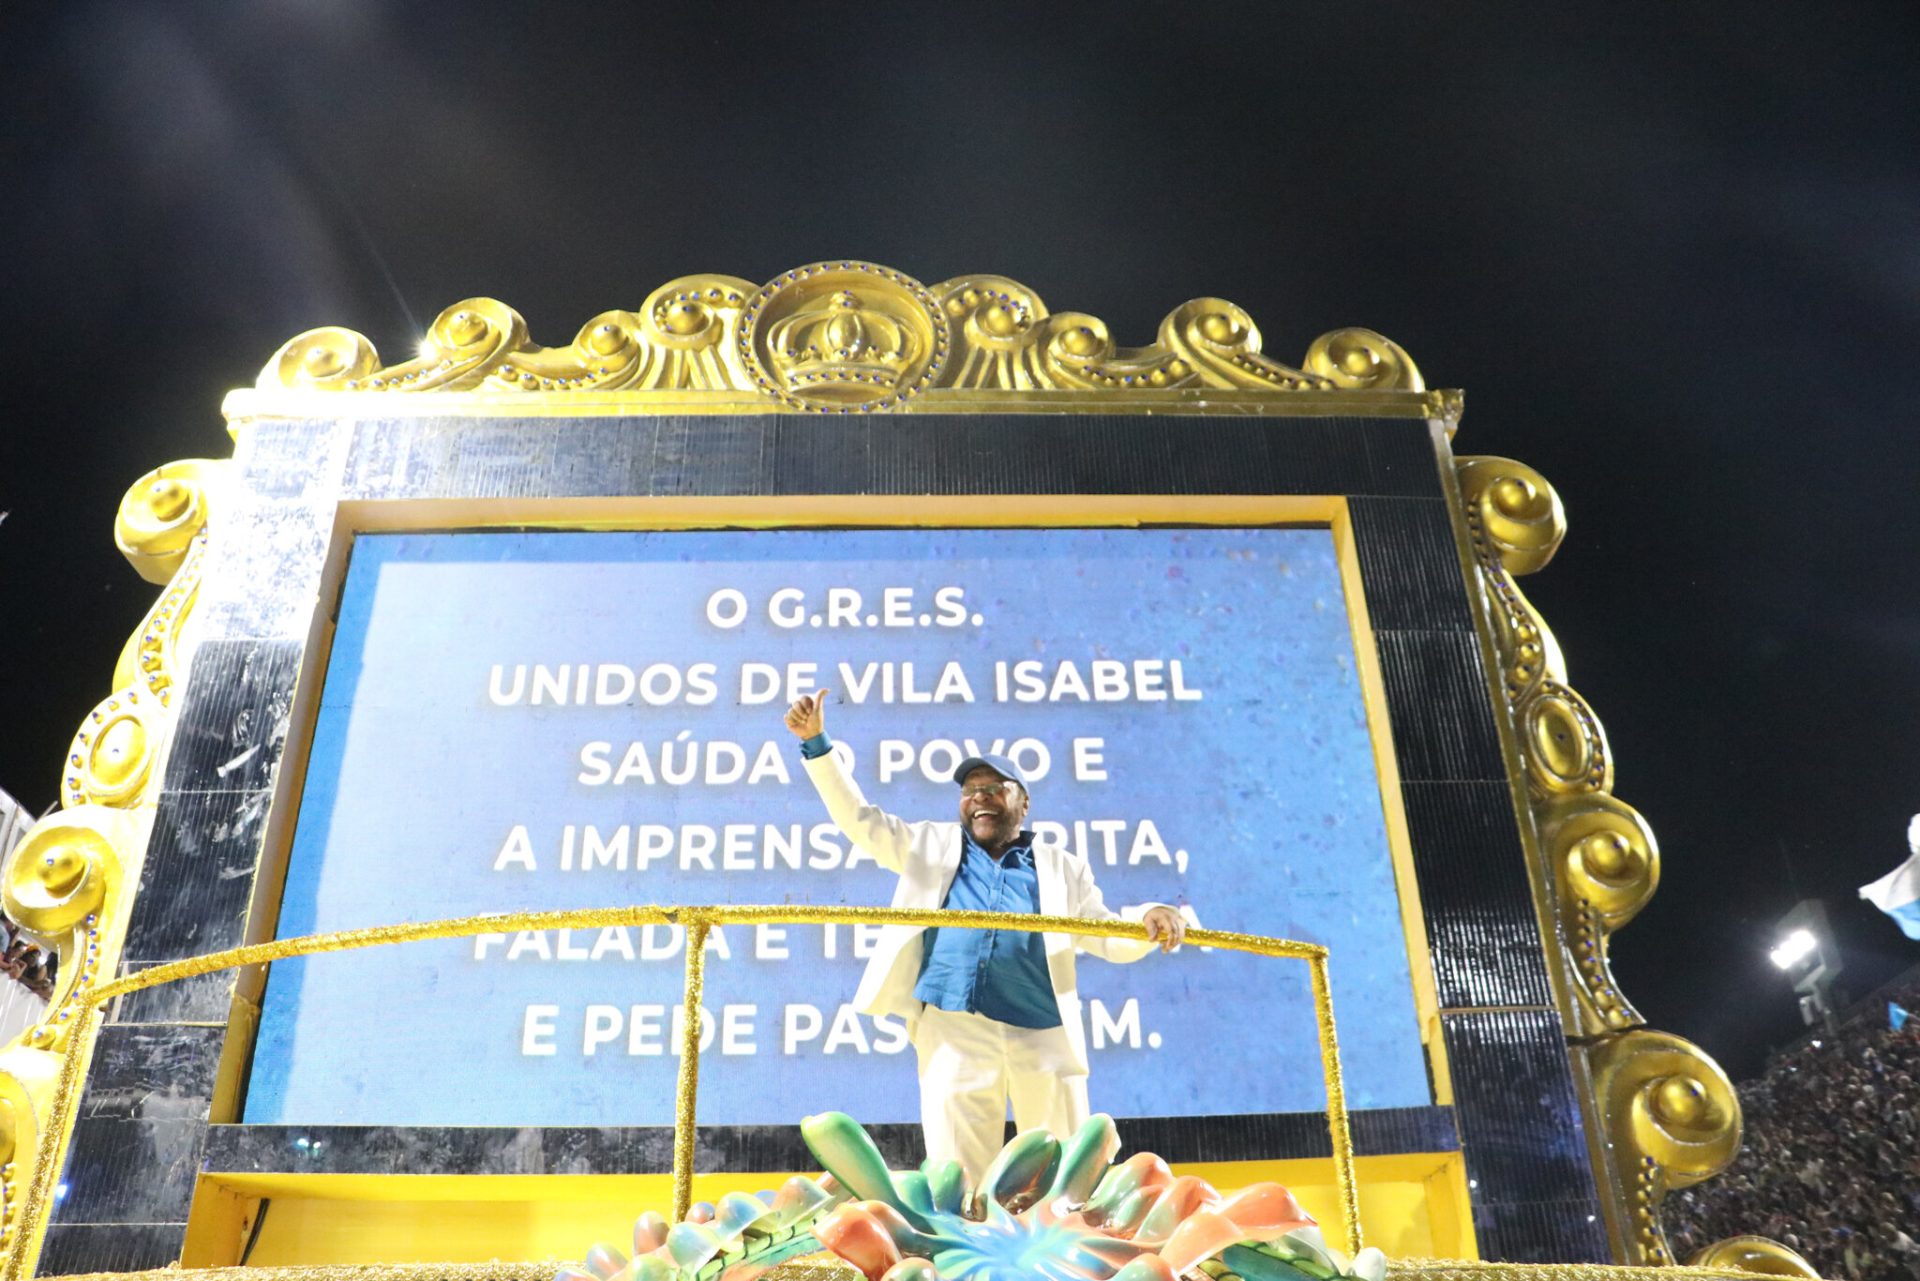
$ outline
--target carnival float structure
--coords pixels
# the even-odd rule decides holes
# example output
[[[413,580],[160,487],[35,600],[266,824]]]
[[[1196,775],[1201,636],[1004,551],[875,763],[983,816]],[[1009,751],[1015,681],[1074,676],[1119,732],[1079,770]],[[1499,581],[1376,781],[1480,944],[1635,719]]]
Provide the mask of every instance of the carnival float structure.
[[[43,1019],[0,1053],[4,1278],[178,1268],[342,1277],[533,1278],[569,1281],[855,1277],[876,1281],[1187,1281],[1813,1273],[1782,1245],[1739,1237],[1676,1269],[1659,1222],[1665,1195],[1724,1169],[1739,1148],[1740,1108],[1723,1072],[1695,1046],[1649,1028],[1611,978],[1607,950],[1659,884],[1659,851],[1646,821],[1618,797],[1606,737],[1517,579],[1548,564],[1566,529],[1553,487],[1520,462],[1453,454],[1462,394],[1429,388],[1405,350],[1367,329],[1324,334],[1295,366],[1272,359],[1246,311],[1209,297],[1175,308],[1147,347],[1119,346],[1096,316],[1051,310],[1017,281],[972,275],[930,287],[873,263],[834,260],[753,282],[692,275],[542,348],[512,308],[484,298],[449,306],[405,360],[388,365],[359,333],[323,327],[291,339],[225,407],[233,457],[160,465],[131,486],[114,523],[119,546],[161,594],[72,742],[57,812],[36,824],[5,864],[5,911],[59,956],[59,985]],[[811,830],[684,821],[656,792],[628,791],[629,835],[573,824],[555,854],[513,834],[483,850],[470,896],[437,827],[544,768],[509,749],[563,709],[694,707],[699,672],[621,665],[581,640],[612,591],[594,587],[577,617],[514,594],[584,564],[861,565],[879,549],[902,564],[1021,569],[1040,605],[1019,641],[1057,664],[993,668],[999,703],[1060,701],[1124,677],[1125,733],[1203,666],[1178,630],[1199,614],[1236,663],[1181,726],[1210,770],[1240,769],[1242,723],[1272,739],[1314,699],[1289,618],[1322,613],[1363,774],[1343,815],[1315,815],[1316,830],[1365,830],[1371,873],[1284,814],[1259,777],[1207,803],[1222,836],[1261,851],[1199,907],[1208,970],[1172,973],[1166,1048],[1138,1008],[1089,997],[1097,1078],[1126,1101],[1073,1135],[1019,1134],[976,1187],[954,1167],[916,1167],[913,1128],[885,1092],[884,1036],[809,993],[839,980],[799,965],[776,1032],[704,1004],[727,928],[780,931],[846,929],[928,924],[913,914],[790,892],[699,894],[704,871],[776,869]],[[981,630],[1025,607],[985,591],[811,601],[803,580],[765,580],[800,639],[847,627]],[[586,935],[674,989],[657,1004],[567,1006],[529,1000],[487,963],[587,956]],[[500,637],[517,626],[568,651],[570,666],[519,656],[534,707],[481,747],[483,696],[409,699],[429,661],[512,667]],[[1081,589],[1188,662],[1094,657],[1068,679],[1050,631]],[[1072,816],[1060,835],[1105,855],[1101,876],[1189,876],[1186,845],[1122,821]],[[580,747],[557,791],[696,767],[688,734]],[[708,582],[699,601],[659,588],[620,624],[707,609],[682,638],[696,658],[743,619]],[[516,876],[595,833],[597,866],[660,870],[653,880],[565,881],[544,900]],[[396,644],[383,612],[432,595],[428,565],[524,567],[428,605]],[[1118,530],[1159,539],[1097,587],[1073,585]],[[973,922],[1064,937],[1139,927],[1044,917]],[[1075,781],[1130,777],[1088,737],[1074,740]],[[505,1057],[466,1067],[452,1047],[475,1026]],[[338,975],[387,975],[353,1004],[327,1006]],[[890,703],[921,704],[906,662],[886,670]],[[703,765],[718,788],[745,784],[726,757],[709,746]],[[1281,582],[1324,562],[1327,583],[1295,601]],[[511,1028],[491,1029],[483,992],[513,996]],[[579,1252],[643,1210],[630,1244]],[[734,711],[766,700],[742,661]],[[852,866],[829,838],[806,857]]]

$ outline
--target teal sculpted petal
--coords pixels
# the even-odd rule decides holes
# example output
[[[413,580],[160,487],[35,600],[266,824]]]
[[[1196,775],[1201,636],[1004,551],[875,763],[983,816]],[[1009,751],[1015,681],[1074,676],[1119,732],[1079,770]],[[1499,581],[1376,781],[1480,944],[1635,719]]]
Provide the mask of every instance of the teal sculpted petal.
[[[1106,1222],[1106,1228],[1123,1235],[1130,1235],[1147,1215],[1158,1197],[1156,1192],[1144,1189],[1131,1191],[1108,1216]]]
[[[1030,1206],[1050,1184],[1061,1159],[1061,1143],[1042,1128],[1021,1133],[1004,1146],[983,1177],[981,1189],[990,1200],[1016,1212]]]
[[[893,1174],[893,1183],[900,1200],[912,1211],[924,1217],[933,1214],[937,1210],[927,1177],[918,1170]]]
[[[772,1215],[772,1209],[757,1197],[742,1192],[734,1192],[724,1195],[716,1207],[712,1227],[724,1239],[730,1241],[738,1238],[747,1228]]]
[[[884,1159],[865,1130],[846,1113],[828,1112],[803,1119],[800,1126],[803,1139],[810,1150],[830,1174],[860,1199],[880,1201],[900,1209],[906,1209],[896,1192]]]
[[[1062,1150],[1058,1169],[1045,1199],[1051,1201],[1065,1195],[1075,1207],[1087,1202],[1119,1148],[1120,1140],[1113,1119],[1108,1114],[1094,1114],[1083,1123]]]
[[[628,1268],[633,1281],[674,1281],[677,1275],[673,1266],[665,1259],[658,1255],[651,1254],[634,1259]]]
[[[935,1209],[942,1213],[961,1214],[968,1194],[964,1169],[955,1161],[936,1162],[930,1159],[922,1164],[921,1170],[926,1179]]]
[[[684,1271],[695,1271],[723,1250],[724,1243],[707,1225],[684,1221],[671,1227],[666,1244],[666,1250],[676,1267]]]

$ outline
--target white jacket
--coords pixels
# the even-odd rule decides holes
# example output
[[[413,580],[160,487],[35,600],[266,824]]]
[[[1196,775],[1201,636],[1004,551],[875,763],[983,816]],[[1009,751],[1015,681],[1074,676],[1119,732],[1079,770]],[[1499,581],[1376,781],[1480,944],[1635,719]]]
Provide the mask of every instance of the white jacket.
[[[806,769],[835,823],[853,844],[900,877],[891,904],[895,908],[940,909],[961,861],[964,837],[958,820],[908,823],[869,803],[832,753],[805,761]],[[854,997],[857,1008],[871,1015],[896,1015],[912,1026],[924,1006],[912,995],[921,970],[924,926],[886,925]],[[1064,848],[1037,840],[1032,847],[1042,915],[1139,921],[1154,904],[1143,904],[1114,911],[1106,906],[1087,862]],[[1144,957],[1155,945],[1144,940],[1081,936],[1049,932],[1044,935],[1048,967],[1066,1034],[1083,1071],[1087,1060],[1075,968],[1075,948],[1117,963]]]

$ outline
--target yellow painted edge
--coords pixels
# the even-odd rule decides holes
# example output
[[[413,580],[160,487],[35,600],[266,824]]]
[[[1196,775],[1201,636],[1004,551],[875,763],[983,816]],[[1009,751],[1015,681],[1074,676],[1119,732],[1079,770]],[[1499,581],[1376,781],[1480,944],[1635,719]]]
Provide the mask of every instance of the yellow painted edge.
[[[421,1205],[528,1204],[622,1205],[630,1208],[629,1219],[648,1209],[663,1210],[673,1194],[670,1174],[585,1175],[461,1175],[250,1173],[211,1171],[200,1176],[192,1203],[181,1264],[190,1269],[237,1264],[252,1219],[262,1199],[341,1203],[337,1211],[349,1223],[355,1214],[348,1203]],[[1415,1197],[1426,1213],[1434,1254],[1450,1258],[1478,1258],[1465,1199],[1464,1161],[1458,1152],[1366,1156],[1357,1159],[1369,1188],[1398,1187],[1398,1195]],[[1177,1163],[1172,1168],[1177,1175],[1197,1175],[1226,1192],[1264,1181],[1278,1182],[1317,1200],[1338,1198],[1326,1157],[1281,1160]],[[819,1178],[819,1171],[700,1173],[693,1182],[695,1199],[712,1201],[729,1191],[755,1192],[778,1187],[795,1174]],[[582,1240],[568,1246],[583,1254],[593,1242]]]

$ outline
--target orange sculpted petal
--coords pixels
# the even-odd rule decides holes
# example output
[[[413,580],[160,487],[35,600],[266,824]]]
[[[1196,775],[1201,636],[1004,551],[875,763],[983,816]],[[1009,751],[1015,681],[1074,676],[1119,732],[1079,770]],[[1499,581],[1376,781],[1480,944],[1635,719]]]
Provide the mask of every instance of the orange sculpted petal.
[[[862,1270],[871,1281],[878,1281],[894,1265],[900,1262],[901,1256],[890,1235],[871,1213],[857,1203],[848,1203],[840,1207],[814,1227],[814,1234],[823,1246]]]
[[[1315,1225],[1315,1221],[1284,1186],[1270,1182],[1250,1185],[1236,1193],[1221,1206],[1219,1212],[1230,1219],[1243,1230],[1248,1239],[1264,1241],[1274,1239],[1298,1227]]]

